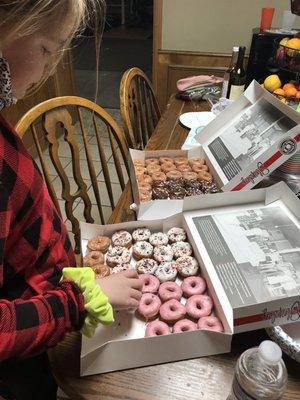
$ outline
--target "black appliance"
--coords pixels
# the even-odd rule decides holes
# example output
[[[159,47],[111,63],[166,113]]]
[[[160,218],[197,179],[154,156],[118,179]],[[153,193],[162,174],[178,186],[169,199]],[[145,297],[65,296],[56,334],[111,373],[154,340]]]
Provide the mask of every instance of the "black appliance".
[[[280,78],[282,82],[288,82],[291,80],[295,79],[295,74],[291,72],[282,70],[276,65],[275,53],[279,43],[284,37],[293,37],[293,34],[281,33],[277,28],[269,31],[265,31],[255,28],[253,30],[252,39],[246,75],[246,88],[254,79],[260,83],[262,83],[267,76],[273,74],[277,74]]]

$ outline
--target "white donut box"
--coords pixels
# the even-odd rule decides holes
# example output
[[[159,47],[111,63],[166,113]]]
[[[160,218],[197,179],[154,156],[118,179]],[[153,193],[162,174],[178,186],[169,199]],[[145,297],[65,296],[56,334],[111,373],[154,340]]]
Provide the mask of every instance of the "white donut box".
[[[288,293],[276,297],[257,291],[258,297],[263,296],[265,301],[251,301],[247,298],[246,281],[241,274],[236,281],[234,273],[231,278],[240,284],[233,290],[228,283],[228,279],[217,272],[218,266],[211,261],[216,254],[223,260],[226,255],[209,228],[205,234],[197,229],[196,222],[205,218],[230,218],[231,214],[239,213],[254,216],[251,224],[262,224],[264,220],[259,213],[266,214],[272,221],[273,212],[278,216],[275,228],[268,223],[269,245],[273,241],[285,253],[293,255],[295,271],[291,271],[300,279],[300,209],[299,200],[283,182],[268,188],[251,191],[231,192],[202,196],[200,202],[197,196],[185,199],[183,212],[164,219],[157,220],[137,221],[103,226],[81,222],[82,254],[86,254],[87,241],[98,234],[110,236],[117,230],[123,229],[131,231],[139,227],[148,227],[154,231],[166,231],[172,227],[182,227],[187,231],[188,239],[201,266],[201,274],[206,280],[209,294],[214,300],[214,312],[222,321],[224,328],[224,334],[210,331],[199,331],[145,338],[146,322],[136,317],[134,313],[123,311],[115,312],[115,322],[110,326],[99,326],[92,338],[82,337],[81,362],[81,376],[90,375],[205,356],[229,352],[233,333],[243,332],[300,320],[300,306],[299,301],[300,285],[293,287],[287,282]],[[226,238],[228,246],[233,255],[236,245],[243,258],[242,262],[257,262],[253,255],[268,260],[269,252],[261,253],[256,243],[251,249],[247,248],[252,242],[244,238],[235,236],[230,224],[236,219],[228,220],[228,224],[221,225],[220,231],[227,227],[230,233]],[[266,282],[277,289],[277,281],[272,268],[263,266],[262,274],[253,274],[255,287],[263,288],[267,273],[272,282]],[[296,243],[291,244],[281,237],[281,229],[288,234],[292,232],[290,239],[295,238]],[[230,290],[235,295],[245,291],[245,299],[235,296],[232,302]],[[242,220],[243,230],[247,232],[249,222]],[[205,240],[211,240],[210,245],[204,246]],[[224,266],[227,276],[230,272]],[[278,256],[278,249],[273,253]],[[265,229],[256,227],[250,229]]]
[[[290,107],[284,104],[255,81],[253,81],[246,91],[234,102],[218,115],[195,137],[200,146],[189,150],[166,150],[148,151],[130,150],[130,175],[134,200],[132,208],[136,210],[138,219],[160,219],[181,212],[184,200],[153,200],[146,202],[140,202],[136,177],[132,160],[144,160],[151,157],[172,157],[183,156],[188,158],[197,157],[204,157],[211,173],[222,192],[248,190],[255,186],[300,149],[300,114]]]

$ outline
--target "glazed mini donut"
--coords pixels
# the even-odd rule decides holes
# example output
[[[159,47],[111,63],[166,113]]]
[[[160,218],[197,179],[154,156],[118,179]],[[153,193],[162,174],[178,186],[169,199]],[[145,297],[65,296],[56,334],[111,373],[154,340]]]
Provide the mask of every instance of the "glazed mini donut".
[[[142,191],[145,190],[151,193],[152,187],[150,184],[144,182],[142,183],[138,183],[138,189]]]
[[[103,253],[105,253],[109,247],[111,242],[111,241],[108,237],[104,236],[96,236],[88,241],[87,246],[88,249],[92,251],[99,251]]]
[[[166,176],[167,180],[178,180],[182,179],[182,175],[180,171],[177,170],[173,170],[166,173]]]
[[[135,268],[132,264],[128,263],[124,263],[126,264],[120,264],[110,269],[110,273],[113,274],[119,273],[123,271],[125,271],[131,269],[135,269]]]
[[[164,162],[166,163],[161,164],[161,168],[162,172],[166,173],[173,170],[176,170],[176,166],[172,163],[168,162]]]
[[[176,166],[186,164],[188,165],[189,162],[187,157],[179,157],[181,156],[177,157],[174,158],[174,162]]]
[[[144,258],[151,258],[153,254],[153,247],[149,242],[145,241],[138,241],[133,245],[132,250],[133,257],[137,260],[140,260]]]
[[[162,262],[155,271],[155,275],[159,280],[160,282],[175,281],[177,274],[176,264],[173,262]]]
[[[161,168],[160,165],[156,164],[149,164],[147,167],[147,172],[149,175],[153,175],[152,174],[161,172]]]
[[[207,165],[203,165],[195,164],[192,167],[192,171],[193,171],[198,174],[198,173],[203,172],[207,172],[208,170],[208,169]]]
[[[111,239],[113,246],[119,246],[123,247],[130,248],[132,244],[132,237],[130,233],[124,230],[121,230],[116,232],[112,235]]]
[[[159,164],[159,162],[158,158],[149,158],[145,160],[146,167],[147,166],[151,164]]]
[[[186,278],[185,278],[181,286],[182,291],[184,296],[188,298],[194,295],[200,295],[204,293],[206,289],[206,283],[204,279],[202,277],[198,276],[190,276]]]
[[[156,172],[158,173],[154,173],[151,175],[153,182],[162,182],[166,181],[166,174],[162,172]]]
[[[177,264],[178,273],[184,278],[190,276],[196,275],[198,272],[199,266],[197,261],[194,257],[188,256],[182,256],[176,260]]]
[[[221,322],[217,317],[213,316],[204,316],[206,317],[201,317],[198,322],[198,329],[201,330],[208,330],[218,332],[223,332],[224,330],[223,326]]]
[[[162,283],[159,288],[158,293],[159,296],[163,303],[164,302],[173,299],[180,300],[182,296],[182,290],[178,284],[174,282],[170,281],[169,281]]]
[[[102,278],[110,275],[110,268],[105,264],[97,264],[92,267],[92,268],[94,271],[97,278]]]
[[[196,181],[197,179],[197,173],[196,173],[192,171],[185,171],[187,172],[183,172],[183,179],[186,181]]]
[[[202,171],[198,173],[198,180],[201,181],[207,181],[209,182],[213,180],[213,179],[212,175],[208,172],[206,171]]]
[[[188,298],[185,307],[186,305],[186,311],[189,316],[196,319],[210,315],[213,307],[213,303],[211,298],[209,296],[205,295],[194,295],[189,298]]]
[[[185,241],[187,237],[185,230],[182,228],[176,227],[172,227],[174,228],[169,229],[167,233],[170,243]]]
[[[158,266],[158,264],[155,260],[151,259],[142,259],[136,263],[136,268],[138,273],[141,274],[154,274],[154,273]]]
[[[140,166],[144,167],[145,166],[145,162],[141,160],[133,160],[133,165],[136,166]]]
[[[159,160],[160,164],[169,163],[175,164],[174,163],[173,158],[169,157],[159,157]]]
[[[135,172],[136,176],[138,176],[146,174],[147,171],[145,167],[141,166],[135,166]]]
[[[191,245],[187,242],[179,241],[181,242],[176,242],[171,245],[171,246],[175,260],[183,256],[190,256],[192,253],[192,249]]]
[[[151,233],[150,229],[143,227],[144,228],[139,228],[134,230],[132,233],[132,237],[134,241],[134,242],[143,241],[148,241],[151,235]]]
[[[151,293],[143,293],[139,303],[138,309],[137,310],[139,314],[147,320],[151,319],[157,316],[158,313],[161,306],[161,301],[158,296]]]
[[[173,252],[170,245],[165,245],[167,246],[158,246],[154,248],[153,256],[156,261],[160,263],[169,262],[171,262],[173,259]]]
[[[172,299],[162,304],[159,310],[159,313],[162,320],[168,323],[174,323],[179,320],[184,318],[186,314],[186,310],[184,305],[179,302],[178,300]]]
[[[157,246],[166,245],[168,244],[168,239],[169,241],[167,234],[166,234],[162,232],[157,232],[150,235],[149,241],[153,246]]]
[[[173,327],[173,333],[179,333],[191,331],[196,331],[197,329],[197,324],[190,320],[186,319],[182,319],[182,320],[177,321]]]
[[[137,177],[137,180],[139,184],[142,184],[146,183],[150,185],[152,185],[153,181],[152,177],[148,175],[145,175],[141,177]]]
[[[147,202],[151,200],[152,198],[152,191],[150,190],[140,189],[139,192],[139,198],[140,202]]]
[[[102,252],[98,251],[90,251],[83,259],[83,266],[89,266],[91,267],[96,264],[102,264],[104,261],[104,257]]]
[[[185,172],[191,172],[192,170],[192,168],[187,164],[180,164],[182,165],[178,165],[177,168],[182,174]]]
[[[143,284],[142,291],[142,293],[157,293],[159,288],[160,284],[159,280],[154,275],[148,274],[140,274],[139,277]]]
[[[119,246],[115,246],[117,247],[110,247],[107,253],[106,260],[107,264],[111,267],[114,267],[119,264],[125,264],[129,263],[131,259],[131,255],[129,250],[127,248]]]
[[[149,337],[158,336],[167,335],[171,333],[171,328],[164,322],[159,320],[155,320],[147,324],[147,326],[145,332],[145,337]]]
[[[195,164],[204,165],[205,163],[205,159],[200,157],[195,157],[190,159],[189,158],[189,163],[191,166]]]

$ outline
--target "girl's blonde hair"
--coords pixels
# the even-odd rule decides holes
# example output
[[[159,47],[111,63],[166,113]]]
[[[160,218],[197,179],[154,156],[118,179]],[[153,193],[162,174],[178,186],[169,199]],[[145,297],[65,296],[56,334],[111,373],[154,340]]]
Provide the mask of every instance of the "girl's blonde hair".
[[[71,41],[75,34],[83,31],[86,26],[91,26],[95,33],[95,38],[97,62],[98,65],[100,43],[104,26],[105,20],[106,5],[104,0],[0,0],[0,49],[3,42],[33,34],[38,31],[45,29],[49,26],[54,26],[58,27],[71,12],[74,17],[74,25],[68,39],[57,56],[56,65],[62,56],[65,49],[69,46]],[[42,85],[49,76],[44,76],[38,87]]]

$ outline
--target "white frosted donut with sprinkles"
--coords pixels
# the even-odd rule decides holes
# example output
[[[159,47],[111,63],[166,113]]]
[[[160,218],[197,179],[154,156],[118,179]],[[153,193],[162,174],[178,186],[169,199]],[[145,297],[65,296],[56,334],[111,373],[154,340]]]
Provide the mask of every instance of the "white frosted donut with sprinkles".
[[[146,228],[138,228],[132,232],[132,237],[134,242],[143,241],[148,241],[151,235],[151,233],[150,229]]]
[[[154,233],[150,236],[149,241],[153,246],[156,246],[167,245],[169,240],[168,241],[168,236],[162,232],[156,232],[158,233]]]
[[[189,256],[182,256],[176,260],[178,272],[182,277],[186,278],[186,277],[195,275],[198,273],[199,267],[197,260],[193,257]]]
[[[167,246],[159,246],[154,248],[154,250],[153,255],[155,260],[160,263],[164,262],[168,262],[172,261],[173,257],[173,252],[170,245],[165,245]]]
[[[167,233],[170,243],[185,241],[187,237],[185,230],[181,228],[174,227],[170,229],[169,230]]]
[[[121,230],[116,232],[112,235],[111,239],[113,246],[119,246],[128,248],[131,247],[132,243],[132,237],[130,233],[124,230]]]
[[[138,241],[133,245],[132,250],[133,257],[137,260],[139,260],[145,258],[151,258],[151,257],[153,254],[153,247],[149,242],[145,241]]]
[[[135,268],[132,264],[128,263],[124,264],[121,264],[117,265],[110,270],[111,274],[115,274],[118,273],[131,269],[135,269]]]
[[[149,258],[145,258],[137,262],[136,265],[137,272],[140,274],[154,274],[158,266],[158,263],[154,260]]]
[[[155,276],[158,278],[161,283],[169,281],[175,281],[177,274],[176,262],[162,262],[158,267],[155,272]]]
[[[190,256],[192,253],[192,249],[191,245],[187,242],[180,241],[172,244],[171,247],[175,259],[179,258],[183,256]]]
[[[129,250],[127,248],[119,246],[115,246],[117,247],[112,247],[108,250],[106,258],[106,262],[110,267],[114,267],[119,264],[125,264],[129,263],[131,259],[131,255]]]

